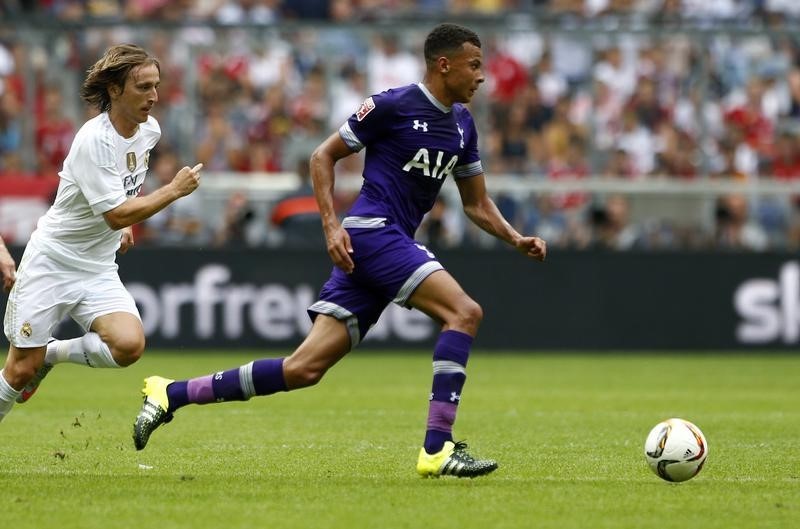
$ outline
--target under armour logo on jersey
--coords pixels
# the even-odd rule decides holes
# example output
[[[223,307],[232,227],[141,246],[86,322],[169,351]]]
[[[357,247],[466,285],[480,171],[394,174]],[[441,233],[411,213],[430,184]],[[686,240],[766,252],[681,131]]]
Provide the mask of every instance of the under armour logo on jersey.
[[[453,402],[460,402],[460,395],[454,391],[452,393],[451,391],[450,401]]]
[[[429,258],[434,259],[435,255],[423,245],[415,242],[415,246],[422,251],[426,253]]]
[[[460,148],[462,148],[463,149],[465,145],[464,138],[464,132],[462,128],[461,129],[460,124],[457,124],[457,129],[461,137],[460,144]]]
[[[416,119],[414,120],[414,124],[413,126],[414,130],[418,130],[421,128],[423,132],[427,132],[428,130],[428,126],[427,122],[424,122],[420,123],[420,121]]]

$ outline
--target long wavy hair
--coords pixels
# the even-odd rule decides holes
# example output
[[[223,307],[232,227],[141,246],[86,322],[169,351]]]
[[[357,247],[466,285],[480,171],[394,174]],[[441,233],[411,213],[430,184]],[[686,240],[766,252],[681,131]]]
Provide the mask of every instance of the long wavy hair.
[[[81,88],[80,94],[82,99],[90,105],[98,108],[102,112],[108,111],[111,107],[111,100],[108,87],[114,85],[123,90],[128,76],[132,70],[140,66],[154,64],[160,70],[160,65],[157,59],[151,56],[141,47],[131,44],[121,44],[110,47],[105,53],[87,72],[87,76]]]

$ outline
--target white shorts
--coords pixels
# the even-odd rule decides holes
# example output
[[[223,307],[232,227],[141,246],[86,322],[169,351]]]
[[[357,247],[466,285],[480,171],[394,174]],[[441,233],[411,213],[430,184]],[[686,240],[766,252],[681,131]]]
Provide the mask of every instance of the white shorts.
[[[68,315],[88,333],[95,318],[120,311],[130,313],[142,320],[133,298],[123,285],[116,270],[101,273],[78,271],[65,266],[37,251],[26,251],[17,270],[16,282],[9,295],[4,322],[5,334],[10,343],[19,348],[39,347],[46,345],[56,327]]]

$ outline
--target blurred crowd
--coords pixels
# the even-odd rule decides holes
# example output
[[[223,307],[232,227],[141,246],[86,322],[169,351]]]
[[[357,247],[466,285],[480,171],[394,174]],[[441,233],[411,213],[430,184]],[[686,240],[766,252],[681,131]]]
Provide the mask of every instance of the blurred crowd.
[[[588,18],[620,15],[642,17],[649,21],[661,23],[691,19],[709,21],[722,20],[751,22],[755,20],[780,20],[789,17],[800,17],[800,5],[794,0],[5,0],[0,6],[0,14],[4,15],[53,17],[63,21],[84,21],[88,19],[120,20],[128,22],[157,20],[208,22],[223,24],[268,24],[284,20],[301,19],[363,22],[404,17],[419,18],[425,16],[500,16],[510,13],[531,13],[541,17],[556,17],[571,15]]]
[[[82,26],[80,31],[18,29],[0,22],[0,178],[55,178],[77,128],[92,114],[80,101],[77,93],[87,67],[112,43],[139,42],[162,61],[162,81],[156,113],[164,134],[151,159],[150,188],[159,185],[185,163],[202,161],[208,174],[248,174],[257,180],[288,172],[298,175],[297,188],[266,203],[255,201],[244,188],[219,199],[215,209],[201,193],[175,204],[140,227],[139,243],[206,246],[320,244],[308,211],[301,208],[302,223],[274,211],[289,212],[311,193],[307,177],[307,158],[313,148],[346,120],[368,94],[421,80],[423,69],[421,45],[429,25],[408,21],[375,26],[368,21],[426,13],[472,17],[482,37],[487,81],[470,107],[480,126],[482,159],[488,177],[502,175],[523,181],[582,179],[755,182],[800,180],[800,33],[782,25],[800,16],[800,2],[787,0],[408,0],[238,0],[91,0],[11,0],[1,4],[2,21],[42,16],[83,23],[94,18],[121,22]],[[497,193],[500,210],[523,232],[540,234],[556,248],[658,249],[796,249],[800,247],[800,197],[725,193],[690,207],[648,208],[626,193]],[[466,223],[455,195],[446,192],[425,220],[419,236],[433,247],[480,246],[495,244]],[[529,23],[491,24],[491,16],[513,12],[540,14],[548,20],[545,32]],[[637,30],[582,30],[582,22],[623,14]],[[340,179],[359,179],[362,159],[354,155],[336,166]],[[700,21],[700,30],[657,31],[670,21]],[[739,22],[751,29],[701,30],[707,21]],[[322,21],[282,26],[278,21],[307,19]],[[348,191],[339,197],[342,212],[353,198]],[[130,21],[183,22],[164,25]]]

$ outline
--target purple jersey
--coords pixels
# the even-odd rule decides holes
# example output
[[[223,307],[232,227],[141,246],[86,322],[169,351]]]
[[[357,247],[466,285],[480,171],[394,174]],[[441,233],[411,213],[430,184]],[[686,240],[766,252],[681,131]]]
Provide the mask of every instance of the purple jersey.
[[[388,90],[368,98],[339,130],[339,134],[354,153],[366,147],[364,181],[359,196],[347,215],[363,219],[384,219],[391,224],[399,225],[408,236],[413,237],[423,217],[432,207],[447,175],[457,179],[475,176],[483,172],[477,146],[477,133],[471,113],[460,103],[448,108],[441,103],[420,83]]]

